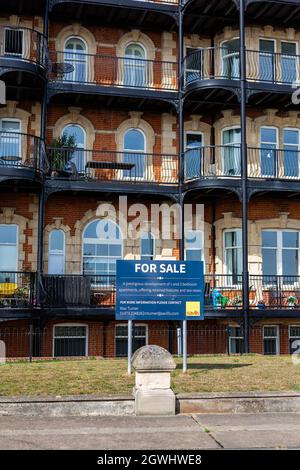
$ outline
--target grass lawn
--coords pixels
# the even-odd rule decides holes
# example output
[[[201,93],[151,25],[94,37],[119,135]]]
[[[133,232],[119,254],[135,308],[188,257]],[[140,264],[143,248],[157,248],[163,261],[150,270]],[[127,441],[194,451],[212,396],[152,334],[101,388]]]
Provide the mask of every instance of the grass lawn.
[[[104,395],[130,394],[134,383],[134,373],[131,378],[127,376],[127,360],[112,360],[90,359],[92,360],[42,361],[30,363],[24,362],[13,362],[0,365],[0,396],[35,395],[100,394]],[[300,367],[293,364],[290,356],[260,356],[249,355],[232,357],[222,356],[205,356],[188,358],[189,369],[187,374],[181,374],[181,359],[176,360],[179,365],[172,375],[173,389],[177,392],[275,391],[300,391]]]

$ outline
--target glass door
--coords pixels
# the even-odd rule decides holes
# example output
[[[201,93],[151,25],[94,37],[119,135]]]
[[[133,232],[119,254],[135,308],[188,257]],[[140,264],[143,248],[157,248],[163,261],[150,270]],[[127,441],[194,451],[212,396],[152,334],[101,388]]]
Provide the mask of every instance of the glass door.
[[[290,84],[297,81],[297,48],[296,43],[290,42],[281,42],[281,53],[282,51],[281,59],[282,81],[284,83]]]
[[[224,176],[239,176],[241,173],[240,152],[241,140],[241,132],[240,128],[234,128],[232,129],[224,130],[222,135],[223,143],[223,172]]]
[[[224,42],[222,45],[222,77],[228,79],[234,80],[239,79],[240,73],[240,66],[239,55],[240,41],[238,37],[237,39],[233,39],[229,41]]]
[[[276,174],[276,160],[277,150],[278,134],[276,128],[271,128],[265,127],[261,129],[261,149],[260,153],[261,165],[261,175],[267,177],[274,177]]]
[[[5,163],[5,166],[18,166],[21,162],[21,144],[20,125],[20,121],[9,120],[3,119],[0,123],[0,165]]]
[[[185,164],[185,179],[193,179],[200,178],[200,176],[203,176],[202,147],[202,142],[203,138],[202,134],[198,133],[186,133],[186,141]]]
[[[142,46],[138,44],[130,44],[126,49],[125,53],[124,66],[124,85],[134,87],[142,87],[146,86],[146,70],[147,64],[145,60],[145,52]]]
[[[276,75],[276,69],[275,71],[276,66],[275,45],[275,41],[273,40],[260,39],[259,44],[259,77],[261,81],[274,82]]]
[[[285,129],[283,131],[283,173],[284,177],[290,177],[294,178],[299,177],[299,130]]]

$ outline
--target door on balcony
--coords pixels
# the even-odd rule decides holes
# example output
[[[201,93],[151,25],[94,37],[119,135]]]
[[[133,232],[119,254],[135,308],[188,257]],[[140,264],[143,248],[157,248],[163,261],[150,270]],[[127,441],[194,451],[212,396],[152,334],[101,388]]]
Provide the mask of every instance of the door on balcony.
[[[241,173],[241,166],[240,159],[241,155],[240,151],[241,145],[241,132],[240,128],[230,128],[232,129],[223,130],[222,135],[222,139],[223,167],[223,176],[239,176]]]
[[[299,129],[283,129],[283,176],[289,178],[299,178],[299,158],[300,152]]]
[[[186,47],[186,60],[185,75],[186,85],[196,80],[200,80],[206,78],[210,77],[204,77],[203,67],[204,61],[204,49],[200,48]]]
[[[18,58],[22,57],[23,53],[23,30],[19,29],[5,28],[4,33],[4,55],[10,58]]]
[[[297,231],[288,230],[284,231],[280,230],[262,230],[262,262],[263,280],[264,284],[274,285],[277,291],[277,295],[280,295],[281,289],[281,284],[293,284],[298,282],[299,268],[299,262],[300,258],[299,253],[300,247],[299,243],[300,239],[300,233]]]
[[[141,260],[144,260],[149,261],[154,259],[155,257],[155,239],[151,232],[145,232],[141,234],[140,246],[141,252]]]
[[[275,40],[263,39],[259,39],[259,77],[260,81],[272,82],[276,82],[276,67],[278,67],[278,64],[276,64],[275,43]]]
[[[202,152],[203,141],[203,137],[202,133],[196,132],[186,132],[186,141],[185,164],[185,178],[190,180],[191,179],[196,179],[201,177],[199,176],[204,176],[202,171],[203,167],[202,157],[203,151]]]
[[[49,237],[49,242],[48,265],[48,274],[63,275],[65,272],[65,235],[63,231],[58,229],[55,229],[50,232]]]
[[[242,280],[241,278],[242,272],[242,231],[240,228],[235,230],[226,230],[224,233],[225,264],[226,278],[226,285],[240,285]]]
[[[0,283],[12,283],[16,282],[16,275],[13,273],[17,271],[18,261],[18,229],[17,225],[9,224],[1,224],[0,227]]]
[[[132,87],[143,87],[147,86],[147,67],[146,56],[144,48],[139,44],[131,44],[127,46],[125,51],[124,66],[124,85]]]
[[[261,130],[261,142],[260,159],[261,175],[265,177],[275,177],[278,172],[278,150],[277,152],[278,144],[278,131],[276,128],[266,127],[262,127]]]
[[[20,132],[21,128],[21,124],[19,120],[2,119],[0,122],[0,165],[11,166],[18,166],[21,162],[21,136]]]
[[[202,231],[198,230],[189,230],[185,232],[185,259],[189,261],[203,261],[203,252],[204,238],[204,234]]]
[[[297,43],[292,42],[281,41],[281,64],[282,82],[285,83],[291,84],[297,81],[298,77],[297,76],[297,60],[299,60],[297,56]]]
[[[87,52],[85,43],[79,38],[69,38],[65,44],[64,57],[64,64],[70,64],[72,71],[64,73],[64,81],[78,82],[85,83],[87,80]]]
[[[64,161],[65,169],[68,169],[70,161],[75,165],[76,169],[79,173],[84,173],[85,169],[86,161],[85,155],[86,139],[86,134],[84,129],[80,126],[76,124],[71,124],[66,126],[63,131],[63,135],[67,137],[73,137],[75,141],[76,147],[75,149],[66,149],[62,152],[64,156]]]
[[[240,42],[239,38],[238,38],[223,42],[221,47],[222,67],[222,77],[231,80],[235,80],[239,79],[240,73],[240,67],[239,54]]]
[[[144,133],[138,129],[130,129],[124,134],[123,155],[123,162],[128,164],[131,167],[122,171],[122,177],[125,179],[136,180],[140,180],[145,179],[150,176],[147,171],[147,164],[145,152],[146,148],[146,142]]]

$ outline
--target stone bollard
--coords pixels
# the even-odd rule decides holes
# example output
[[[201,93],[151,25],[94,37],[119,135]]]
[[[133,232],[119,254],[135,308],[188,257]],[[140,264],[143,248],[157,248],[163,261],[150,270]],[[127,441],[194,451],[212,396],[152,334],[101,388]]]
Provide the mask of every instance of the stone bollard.
[[[171,354],[165,349],[161,347],[153,345],[149,345],[141,348],[136,351],[132,358],[132,365],[136,371],[136,375],[135,386],[133,391],[135,398],[135,415],[166,415],[170,416],[175,414],[175,393],[170,389],[171,381],[171,371],[177,367]]]

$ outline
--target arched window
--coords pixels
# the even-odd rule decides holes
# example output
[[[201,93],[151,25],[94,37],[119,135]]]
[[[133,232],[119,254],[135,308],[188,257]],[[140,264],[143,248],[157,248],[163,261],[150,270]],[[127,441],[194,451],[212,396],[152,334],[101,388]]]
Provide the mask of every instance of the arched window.
[[[65,72],[64,79],[65,81],[80,82],[87,82],[87,49],[85,44],[83,40],[79,38],[74,37],[68,39],[65,44],[64,57],[64,62],[71,65],[72,71],[68,72],[68,71]]]
[[[127,178],[140,179],[144,179],[146,176],[146,161],[145,150],[146,146],[145,137],[142,131],[138,129],[129,129],[124,136],[124,162],[132,165],[132,169],[124,170],[123,173],[123,177]]]
[[[64,153],[65,157],[65,164],[71,161],[75,165],[78,172],[84,172],[86,160],[85,156],[86,134],[84,129],[80,126],[76,124],[70,124],[65,127],[63,131],[63,135],[67,137],[73,136],[75,140],[76,146],[75,150],[71,150],[67,149]]]
[[[50,232],[49,237],[49,243],[48,266],[48,273],[51,274],[61,275],[65,273],[65,235],[63,231],[58,229],[55,229]]]
[[[101,283],[106,278],[110,279],[109,283],[113,282],[110,276],[114,277],[116,272],[116,259],[122,259],[123,253],[123,246],[121,230],[115,222],[105,219],[102,220],[95,220],[89,224],[88,224],[83,233],[83,273],[88,275],[95,276],[93,283]]]
[[[141,234],[141,259],[144,260],[153,260],[155,256],[155,240],[153,236],[150,232],[146,233]]]
[[[146,56],[144,48],[140,44],[132,43],[127,46],[125,50],[124,69],[124,85],[128,86],[137,87],[145,87],[147,83],[147,67]]]

